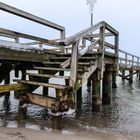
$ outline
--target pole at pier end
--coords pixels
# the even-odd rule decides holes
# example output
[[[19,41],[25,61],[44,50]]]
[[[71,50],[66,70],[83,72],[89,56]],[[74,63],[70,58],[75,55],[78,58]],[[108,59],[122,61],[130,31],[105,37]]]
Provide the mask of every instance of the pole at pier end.
[[[89,5],[89,7],[91,18],[91,27],[93,24],[93,15],[95,6],[95,2],[96,4],[97,0],[87,0],[87,5]]]

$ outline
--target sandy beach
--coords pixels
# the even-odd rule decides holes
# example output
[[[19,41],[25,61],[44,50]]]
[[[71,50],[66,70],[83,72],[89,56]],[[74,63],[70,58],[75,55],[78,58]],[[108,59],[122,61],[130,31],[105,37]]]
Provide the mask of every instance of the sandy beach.
[[[98,133],[98,132],[94,134],[94,136],[82,134],[80,133],[79,135],[71,134],[73,135],[67,134],[61,134],[61,132],[53,132],[41,131],[35,130],[24,128],[15,128],[17,129],[13,128],[12,129],[10,128],[5,128],[1,127],[0,130],[0,140],[57,140],[55,139],[60,140],[128,140],[128,138],[125,138],[121,136],[111,135],[113,134]]]

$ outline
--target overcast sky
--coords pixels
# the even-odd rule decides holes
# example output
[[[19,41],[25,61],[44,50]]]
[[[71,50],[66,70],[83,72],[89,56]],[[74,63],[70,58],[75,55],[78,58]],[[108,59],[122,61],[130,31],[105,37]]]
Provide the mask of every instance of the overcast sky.
[[[120,48],[129,52],[137,55],[140,56],[140,43],[137,42],[140,41],[140,1],[140,0],[97,0],[97,2],[95,6],[94,15],[94,24],[103,20],[109,23],[110,24],[120,32]],[[63,26],[66,28],[66,35],[68,36],[80,31],[81,30],[90,26],[90,19],[89,8],[86,4],[86,0],[0,0],[0,2],[2,2],[31,13],[51,21]],[[0,12],[0,19],[1,17],[0,27],[8,28],[9,29],[32,34],[45,37],[48,37],[48,29],[42,26],[38,26],[38,25],[16,17],[1,11]]]

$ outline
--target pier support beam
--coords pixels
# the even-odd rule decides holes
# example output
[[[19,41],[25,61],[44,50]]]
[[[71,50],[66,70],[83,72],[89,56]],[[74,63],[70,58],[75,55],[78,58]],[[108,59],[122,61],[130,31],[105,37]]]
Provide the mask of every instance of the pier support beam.
[[[26,106],[27,102],[27,97],[22,95],[19,97],[19,121],[23,121],[26,117],[27,111],[27,104]]]
[[[10,95],[10,91],[9,91],[5,93],[5,97],[3,98],[5,98],[4,102],[4,106],[7,108],[9,108],[10,104],[9,99]],[[9,72],[6,77],[4,81],[4,84],[10,84],[10,72]]]
[[[114,70],[112,73],[112,88],[115,89],[117,88],[116,79],[117,74],[116,73]]]
[[[102,104],[105,105],[111,104],[111,100],[112,86],[112,72],[110,71],[106,71],[104,72],[103,83],[103,91],[102,100]]]
[[[100,86],[100,80],[98,78],[98,72],[99,71],[95,72],[95,74],[92,80],[92,111],[95,112],[99,112],[100,110],[100,103],[101,105],[100,96],[100,88],[101,84]]]
[[[76,98],[77,102],[76,100],[77,105],[77,109],[81,108],[82,100],[82,88],[81,86],[77,92],[77,93],[76,97],[77,96]]]
[[[133,83],[133,70],[129,70],[129,83]]]
[[[91,77],[89,77],[87,81],[87,91],[90,92],[91,92]]]
[[[124,79],[125,75],[125,70],[122,70],[122,81],[125,81],[125,77]]]

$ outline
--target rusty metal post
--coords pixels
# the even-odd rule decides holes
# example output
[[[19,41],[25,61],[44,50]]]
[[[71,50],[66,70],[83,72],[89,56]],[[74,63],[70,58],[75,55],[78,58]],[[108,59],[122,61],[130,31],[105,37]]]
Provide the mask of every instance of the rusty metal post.
[[[106,71],[104,72],[103,83],[103,91],[102,100],[102,104],[107,105],[107,104],[111,104],[111,100],[112,86],[112,72],[110,71]]]
[[[62,115],[54,116],[53,114],[52,119],[52,128],[55,129],[62,129]]]
[[[100,110],[100,106],[101,102],[100,97],[100,91],[101,87],[100,89],[101,84],[100,86],[100,80],[98,78],[98,72],[95,72],[95,75],[92,80],[92,111],[95,112],[99,112]]]

